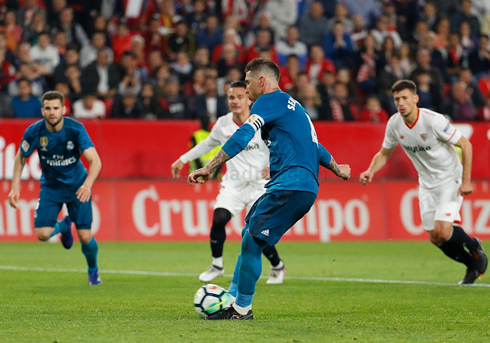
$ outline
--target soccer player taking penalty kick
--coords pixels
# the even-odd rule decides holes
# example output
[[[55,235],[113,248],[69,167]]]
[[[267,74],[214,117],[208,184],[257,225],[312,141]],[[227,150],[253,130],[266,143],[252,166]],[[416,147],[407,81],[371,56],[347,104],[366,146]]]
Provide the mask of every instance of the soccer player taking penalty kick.
[[[63,118],[66,111],[63,94],[56,91],[51,91],[44,94],[42,98],[42,114],[44,119],[33,124],[26,129],[20,148],[15,158],[12,188],[8,196],[9,204],[16,209],[20,194],[20,178],[27,158],[37,149],[42,170],[40,194],[35,212],[34,226],[38,240],[45,241],[61,232],[61,243],[67,249],[71,249],[73,242],[71,230],[72,219],[76,226],[82,249],[88,265],[88,279],[89,285],[96,285],[101,284],[97,265],[98,245],[91,232],[92,216],[91,199],[91,189],[101,169],[101,160],[83,125],[72,118]],[[67,205],[69,216],[60,221],[56,221],[63,204]],[[80,160],[82,153],[90,165],[88,173]]]
[[[257,132],[246,148],[233,159],[227,162],[227,171],[224,176],[221,185],[221,189],[214,207],[213,220],[210,235],[210,242],[213,260],[211,266],[198,277],[202,282],[209,282],[224,274],[223,257],[223,246],[226,239],[225,227],[232,217],[242,212],[244,208],[250,209],[253,204],[265,191],[264,187],[269,177],[269,152],[267,147],[260,137],[260,132]],[[207,138],[178,159],[172,165],[172,175],[176,180],[185,164],[208,153],[217,146],[225,144],[228,139],[250,116],[249,98],[245,92],[246,84],[242,81],[236,81],[231,84],[227,95],[229,108],[231,112],[219,118]],[[285,271],[285,267],[274,246],[266,246],[262,252],[269,260],[271,264],[271,272],[267,284],[279,284],[283,282]]]
[[[399,80],[392,87],[393,98],[398,112],[389,119],[381,149],[373,158],[369,168],[360,175],[360,182],[365,185],[372,181],[374,174],[384,166],[398,143],[400,144],[418,172],[419,180],[419,204],[423,227],[428,232],[430,241],[440,249],[450,258],[465,265],[467,269],[466,274],[459,284],[471,284],[485,273],[488,261],[479,239],[470,237],[458,224],[461,218],[459,213],[463,197],[472,193],[471,175],[472,159],[472,145],[443,115],[417,106],[419,100],[415,83],[408,80]],[[462,164],[454,147],[459,146],[462,151]]]
[[[350,167],[346,165],[338,165],[332,156],[318,141],[314,127],[307,113],[301,105],[289,95],[281,91],[278,86],[280,71],[275,63],[265,59],[258,58],[251,61],[245,68],[247,85],[246,92],[253,104],[250,117],[229,139],[212,161],[205,167],[195,171],[187,177],[189,184],[206,182],[218,167],[241,152],[248,144],[259,130],[269,149],[270,179],[266,186],[267,190],[254,204],[247,215],[242,233],[241,253],[238,258],[231,284],[228,291],[236,300],[234,304],[206,318],[210,320],[242,320],[253,319],[252,302],[257,281],[261,273],[261,253],[265,246],[274,246],[289,228],[291,227],[309,211],[315,200],[318,192],[318,173],[320,164],[334,172],[334,174],[346,180],[350,178]]]

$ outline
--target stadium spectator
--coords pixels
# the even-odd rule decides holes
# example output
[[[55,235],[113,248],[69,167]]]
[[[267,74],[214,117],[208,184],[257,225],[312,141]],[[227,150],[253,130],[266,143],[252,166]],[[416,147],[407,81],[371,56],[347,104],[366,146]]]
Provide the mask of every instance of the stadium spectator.
[[[65,116],[70,116],[71,114],[71,107],[72,109],[71,103],[72,105],[70,98],[70,92],[69,88],[67,84],[62,82],[57,82],[59,83],[56,83],[54,91],[55,90],[61,92],[64,96],[64,104],[66,109]]]
[[[0,118],[10,118],[14,116],[14,111],[12,105],[12,101],[10,97],[5,93],[1,92],[0,95]]]
[[[442,50],[445,63],[445,72],[450,82],[454,81],[459,73],[460,65],[463,58],[463,49],[460,43],[459,36],[458,34],[452,33],[449,36],[448,44],[446,49]]]
[[[395,47],[394,43],[394,39],[390,36],[386,36],[384,41],[378,54],[378,59],[376,62],[376,72],[378,76],[380,72],[382,71],[389,62],[394,54],[395,54],[397,50]]]
[[[25,0],[24,5],[17,12],[17,23],[22,26],[26,27],[31,24],[35,14],[38,13],[45,15],[45,11],[39,6],[38,5],[38,1],[36,0]]]
[[[388,121],[389,116],[387,112],[382,108],[378,99],[378,98],[372,96],[367,99],[366,106],[362,110],[360,115],[358,119],[359,121],[368,122],[384,123]]]
[[[419,49],[417,52],[417,66],[412,72],[409,79],[415,80],[418,74],[425,72],[429,73],[431,80],[430,82],[439,89],[443,89],[443,80],[441,74],[438,69],[434,68],[431,64],[431,56],[426,49]]]
[[[478,80],[478,85],[481,92],[485,99],[489,99],[490,97],[490,68],[488,72],[488,73],[485,77],[481,77],[479,81]]]
[[[490,70],[490,52],[489,37],[486,35],[480,35],[479,41],[478,48],[470,52],[468,58],[468,65],[471,70],[477,79],[486,76],[488,71]]]
[[[218,45],[213,51],[212,60],[214,63],[218,63],[218,62],[223,56],[223,47],[227,44],[232,44],[236,50],[237,63],[244,64],[246,57],[246,50],[241,44],[236,41],[236,37],[237,33],[234,29],[229,28],[224,31],[223,40],[223,44]]]
[[[163,89],[163,96],[160,100],[160,104],[163,110],[163,115],[165,118],[176,119],[194,119],[189,107],[187,99],[182,96],[179,92],[180,87],[179,82],[177,78],[171,76],[166,79]]]
[[[337,82],[334,87],[334,92],[329,102],[330,108],[330,112],[326,115],[328,115],[327,119],[338,122],[350,121],[354,121],[356,116],[357,112],[355,108],[348,100],[348,92],[347,87],[343,84]]]
[[[271,39],[270,32],[267,30],[258,30],[257,35],[256,42],[248,48],[247,53],[247,62],[259,57],[259,54],[261,51],[270,50],[271,54],[271,60],[278,63],[278,58],[276,50],[274,45]]]
[[[315,85],[311,83],[307,83],[304,88],[301,89],[296,100],[298,100],[309,115],[312,120],[318,120],[325,119],[327,116],[317,89]]]
[[[389,36],[393,38],[394,44],[397,50],[401,46],[402,42],[400,36],[396,30],[396,28],[389,28],[389,18],[383,15],[378,20],[375,29],[371,30],[371,34],[373,35],[376,40],[377,45],[379,48],[384,44],[385,38]]]
[[[226,97],[218,95],[217,89],[217,85],[216,80],[211,78],[207,78],[205,82],[205,86],[206,90],[204,94],[196,97],[195,102],[195,113],[194,117],[200,117],[207,114],[210,118],[211,122],[215,122],[217,118],[218,118],[224,115],[229,111],[227,103]]]
[[[160,66],[161,66],[166,63],[165,62],[160,51],[158,50],[153,50],[149,52],[148,57],[148,71],[150,75],[151,80],[154,80],[156,72]]]
[[[382,104],[382,107],[386,109],[391,113],[397,112],[392,99],[392,93],[391,88],[394,83],[399,80],[403,79],[408,75],[402,70],[400,56],[394,53],[388,65],[386,65],[379,75],[378,82],[378,90],[377,94]]]
[[[52,29],[52,35],[54,36],[56,32],[61,30],[66,32],[67,36],[68,44],[77,44],[79,48],[85,45],[90,44],[90,42],[82,26],[74,21],[73,13],[73,9],[69,7],[65,7],[60,14],[60,19],[59,23],[56,27]]]
[[[5,50],[1,51],[0,52],[0,91],[5,93],[9,85],[16,77],[16,71],[14,67],[10,62],[5,59]]]
[[[299,60],[296,55],[288,55],[286,65],[287,66],[281,67],[281,76],[279,82],[279,86],[283,91],[288,92],[290,88],[294,86],[301,69]]]
[[[8,85],[8,93],[11,98],[18,96],[20,94],[19,87],[19,81],[22,79],[26,79],[30,81],[31,87],[31,92],[33,96],[38,97],[42,96],[44,90],[43,83],[41,80],[41,75],[29,64],[25,63],[21,63],[17,72],[15,76],[15,80],[12,80]],[[0,56],[2,55],[0,52]]]
[[[453,17],[456,12],[457,12],[459,8],[460,0],[432,0],[436,7],[438,12],[439,13],[444,16],[449,18]]]
[[[311,3],[311,4],[307,15],[301,17],[299,20],[297,25],[300,33],[300,40],[309,46],[314,43],[318,43],[322,42],[323,36],[329,32],[327,26],[324,15],[324,9],[321,2],[315,1]]]
[[[191,79],[193,67],[187,53],[183,51],[181,51],[176,54],[176,58],[175,62],[171,63],[170,66],[173,73],[178,77],[181,84],[184,84]]]
[[[206,9],[206,4],[204,0],[196,0],[193,5],[193,11],[186,15],[185,19],[189,28],[191,33],[195,34],[201,29],[205,28],[207,16]]]
[[[118,90],[119,94],[124,94],[129,88],[134,94],[138,94],[140,92],[142,84],[148,80],[148,72],[145,67],[141,67],[137,66],[137,62],[133,53],[128,51],[124,52],[120,59],[120,67],[121,79],[119,83]]]
[[[53,44],[57,51],[60,56],[60,61],[65,58],[64,57],[68,44],[66,33],[63,31],[58,31],[55,36]]]
[[[237,51],[235,47],[232,43],[227,43],[223,45],[221,57],[217,64],[218,73],[218,77],[223,77],[227,75],[228,70],[232,67],[239,66],[237,67],[242,68],[239,62],[239,56],[237,55]]]
[[[98,97],[102,99],[111,99],[117,92],[120,79],[119,70],[115,64],[109,62],[109,55],[107,50],[103,49],[98,51],[96,60],[83,69],[81,80],[84,91],[97,94]]]
[[[156,50],[160,51],[161,55],[164,56],[166,55],[166,40],[165,36],[160,33],[161,23],[160,18],[156,16],[151,18],[149,22],[147,30],[144,31],[143,36],[145,39],[146,44],[145,45],[147,51],[147,55],[150,51]]]
[[[206,27],[198,31],[196,35],[196,40],[199,44],[207,47],[211,56],[213,51],[218,45],[222,44],[223,38],[223,34],[222,29],[219,25],[218,18],[213,15],[206,17]]]
[[[42,117],[41,110],[41,103],[38,97],[33,96],[31,90],[31,82],[27,79],[23,78],[18,81],[19,95],[12,98],[12,105],[14,112],[14,117],[20,118]]]
[[[454,33],[458,32],[462,22],[467,22],[470,26],[472,34],[477,37],[480,35],[480,24],[478,18],[471,13],[472,5],[471,0],[461,0],[461,6],[460,11],[453,16],[451,20],[451,31]]]
[[[67,79],[67,83],[70,91],[70,99],[72,103],[80,98],[82,93],[82,86],[80,78],[81,76],[81,71],[78,65],[74,64],[72,65],[68,65],[65,72],[65,75]]]
[[[143,118],[144,114],[144,109],[142,104],[138,100],[136,95],[132,89],[128,89],[121,95],[119,94],[114,97],[114,102],[112,106],[111,111],[110,118],[128,119],[139,119]]]
[[[16,63],[17,58],[13,51],[8,48],[7,36],[5,32],[0,32],[0,53],[3,53],[5,56],[5,60],[9,62],[13,65],[15,66],[17,65],[18,67],[18,63]],[[27,50],[29,54],[30,45],[26,43],[22,43],[26,48],[28,45],[28,49]],[[19,55],[21,51],[20,47],[23,45],[21,43],[19,46],[19,53],[18,51]]]
[[[362,16],[366,27],[368,28],[372,28],[379,17],[380,17],[382,13],[376,2],[373,0],[345,0],[344,2],[348,10],[348,12],[351,16],[359,14]]]
[[[331,72],[329,71],[325,71],[322,75],[321,83],[317,86],[318,91],[320,95],[323,105],[324,108],[327,108],[329,105],[330,99],[333,95],[336,81],[335,75]]]
[[[193,64],[194,68],[205,67],[207,67],[210,63],[210,58],[209,50],[205,47],[199,47],[197,49],[193,59]]]
[[[477,47],[478,47],[478,42],[477,37],[473,36],[471,32],[471,28],[468,22],[462,22],[459,29],[461,46],[463,47],[463,51],[466,55],[470,51]]]
[[[103,102],[97,99],[96,93],[91,92],[87,92],[82,95],[82,98],[78,100],[73,103],[73,116],[78,119],[89,119],[104,118],[106,115],[106,108]]]
[[[114,59],[114,54],[112,50],[107,46],[106,47],[106,42],[105,33],[101,31],[97,31],[93,33],[91,40],[91,44],[83,46],[80,52],[80,64],[81,68],[84,68],[93,62],[97,59],[97,55],[99,50],[104,50],[108,53],[109,63],[112,63]]]
[[[448,112],[454,121],[473,121],[477,119],[477,111],[472,101],[471,100],[471,96],[468,92],[466,84],[463,82],[455,82],[453,85],[451,95],[452,93],[452,102],[449,108]]]
[[[193,70],[192,81],[186,84],[184,90],[183,94],[188,97],[193,97],[197,95],[201,95],[205,93],[206,89],[205,85],[206,81],[205,72],[204,68],[198,68]]]
[[[450,31],[450,22],[448,18],[443,17],[438,20],[438,21],[436,25],[435,43],[434,45],[436,49],[446,48],[448,44],[449,37]]]
[[[122,57],[125,52],[131,50],[131,41],[132,35],[126,22],[119,22],[117,30],[117,34],[113,36],[112,41],[112,48],[114,55],[114,62],[118,63]]]
[[[55,83],[60,82],[68,82],[65,72],[68,65],[79,65],[80,61],[80,57],[77,48],[73,45],[69,45],[66,49],[64,59],[61,59],[60,63],[55,67],[53,74]]]
[[[296,79],[296,81],[294,85],[290,88],[289,87],[288,94],[290,94],[295,99],[299,97],[299,94],[301,90],[302,89],[309,83],[310,83],[308,75],[305,73],[299,73]]]
[[[58,51],[55,47],[50,44],[50,38],[49,33],[45,31],[39,34],[38,43],[31,48],[30,53],[31,59],[33,63],[37,63],[43,65],[47,67],[43,74],[46,75],[52,75],[56,66],[59,64],[60,59]]]
[[[270,40],[272,44],[276,44],[276,39],[275,32],[270,25],[270,18],[267,12],[262,11],[257,13],[257,14],[254,18],[254,22],[252,28],[248,32],[245,37],[245,41],[244,45],[248,48],[256,43],[256,38],[259,31],[265,30],[269,32],[270,36]],[[255,20],[257,21],[255,24]]]
[[[145,119],[157,119],[161,118],[163,114],[162,109],[159,103],[157,98],[154,93],[152,85],[148,83],[143,85],[142,90],[138,97],[138,99],[141,104],[143,108],[143,115]]]
[[[155,75],[155,80],[153,83],[154,92],[157,97],[162,97],[164,94],[164,89],[167,78],[170,76],[170,72],[168,67],[165,63],[156,70]]]
[[[321,45],[319,44],[314,44],[310,46],[310,51],[308,60],[306,62],[306,67],[305,71],[309,78],[310,82],[314,85],[320,82],[321,77],[326,70],[330,71],[335,74],[336,72],[336,68],[334,64],[330,61],[325,58],[325,55]]]
[[[415,82],[417,86],[417,94],[419,97],[418,107],[425,108],[435,111],[439,111],[442,106],[441,106],[443,98],[442,97],[442,91],[434,86],[431,82],[431,77],[429,73],[425,72],[422,72],[417,75]]]
[[[232,82],[237,81],[242,81],[244,76],[243,73],[244,68],[241,66],[236,65],[229,68],[227,73],[225,77],[219,78],[217,81],[218,95],[222,96],[226,96],[230,86]]]
[[[17,47],[19,43],[22,39],[23,30],[21,26],[16,22],[16,15],[14,11],[8,11],[5,15],[4,23],[5,29],[5,33],[7,42],[6,47],[12,51],[16,51]]]
[[[428,24],[423,21],[418,21],[415,26],[415,30],[413,32],[411,39],[412,45],[414,49],[420,48],[423,40],[428,36],[432,34],[429,29]]]
[[[421,20],[426,23],[428,27],[431,31],[435,31],[438,20],[439,19],[436,6],[433,2],[426,2],[424,6],[423,7],[423,11],[421,12],[420,19]]]
[[[328,31],[332,31],[335,23],[338,21],[342,23],[345,32],[349,33],[353,32],[354,28],[354,24],[352,20],[348,18],[348,14],[349,14],[345,5],[345,4],[341,3],[337,3],[335,6],[335,15],[334,17],[329,19],[327,23],[327,27]]]
[[[66,7],[67,7],[67,1],[65,0],[52,0],[51,2],[51,6],[47,6],[47,21],[52,24],[50,25],[57,26],[58,26],[60,22],[59,21],[62,10]]]
[[[365,41],[365,47],[364,51],[360,52],[359,59],[360,57],[360,66],[357,73],[356,80],[360,89],[369,94],[373,93],[377,90],[376,69],[376,63],[379,59],[379,55],[376,49],[376,42],[374,37],[370,33],[367,37]]]
[[[276,45],[279,63],[283,67],[286,63],[289,55],[293,55],[297,56],[301,66],[305,66],[306,59],[308,58],[308,49],[305,43],[299,41],[299,32],[296,26],[290,26],[287,30],[285,39],[281,39]]]
[[[480,108],[486,104],[486,100],[483,96],[478,86],[477,82],[474,81],[472,73],[470,69],[461,69],[459,76],[459,81],[463,82],[466,86],[467,91],[470,95],[472,101],[476,108]]]
[[[35,13],[31,22],[28,26],[24,28],[23,33],[23,41],[33,45],[37,44],[39,35],[44,32],[49,32],[50,27],[47,23],[43,13],[40,12]]]
[[[325,35],[323,41],[322,45],[325,52],[325,56],[329,59],[335,64],[336,68],[347,67],[351,67],[353,62],[354,52],[353,46],[350,35],[344,32],[343,26],[341,22],[336,22],[333,28],[333,31]]]
[[[420,44],[420,48],[427,50],[430,55],[431,59],[431,65],[439,71],[442,76],[444,80],[449,81],[446,71],[445,64],[445,60],[443,55],[440,50],[434,48],[434,38],[432,34],[427,34],[421,39]]]
[[[344,84],[347,88],[348,92],[348,97],[353,98],[357,95],[356,92],[356,86],[354,82],[352,81],[351,76],[350,70],[346,68],[343,68],[338,70],[337,75],[337,82]]]
[[[353,44],[355,50],[362,50],[364,47],[364,42],[369,32],[365,29],[363,20],[362,16],[358,15],[354,15],[356,16],[353,16],[353,20],[354,28],[351,34],[351,37]]]
[[[186,22],[182,20],[175,24],[175,32],[171,34],[168,38],[167,51],[170,60],[175,60],[177,52],[185,52],[189,57],[195,53],[196,46],[196,42],[195,38],[193,34],[189,32]]]
[[[274,31],[274,42],[277,43],[281,39],[285,38],[287,28],[296,23],[298,16],[298,8],[296,0],[270,0],[265,3],[264,12],[268,14],[270,21],[270,26]]]

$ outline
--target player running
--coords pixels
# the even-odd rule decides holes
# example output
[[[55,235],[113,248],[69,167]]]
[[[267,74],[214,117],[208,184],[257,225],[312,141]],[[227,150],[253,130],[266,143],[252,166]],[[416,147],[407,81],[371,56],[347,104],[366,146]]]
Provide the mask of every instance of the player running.
[[[242,212],[245,207],[248,211],[253,204],[265,191],[264,187],[269,177],[269,150],[257,132],[245,149],[232,160],[226,163],[227,169],[221,184],[221,189],[214,207],[213,221],[210,234],[210,242],[213,260],[211,266],[199,276],[199,281],[208,282],[224,274],[223,259],[223,246],[226,239],[225,227],[232,217]],[[211,131],[209,137],[175,161],[172,165],[172,175],[176,180],[185,164],[198,158],[210,152],[213,148],[225,144],[228,139],[250,116],[249,99],[245,92],[246,84],[242,80],[231,83],[228,93],[228,104],[231,112],[219,118]],[[265,246],[263,253],[271,263],[271,271],[267,284],[279,284],[283,282],[285,271],[285,267],[274,246]]]
[[[267,191],[254,204],[247,215],[242,235],[241,253],[238,258],[229,292],[236,300],[233,305],[206,318],[210,320],[242,320],[253,319],[252,302],[257,281],[261,273],[261,253],[265,246],[274,246],[284,234],[291,227],[309,211],[315,200],[318,192],[318,180],[319,164],[331,170],[338,176],[346,180],[350,178],[350,167],[346,165],[338,165],[330,154],[318,141],[314,127],[307,113],[301,105],[289,95],[281,91],[278,86],[280,71],[275,63],[265,59],[258,58],[251,61],[245,68],[247,88],[246,92],[253,104],[250,118],[229,139],[217,155],[207,166],[192,173],[188,178],[189,184],[206,182],[218,167],[244,150],[258,131],[262,129],[262,136],[267,142],[270,153],[270,172],[271,180],[266,184]]]
[[[56,91],[51,91],[44,94],[42,98],[42,114],[44,119],[33,124],[26,129],[20,148],[15,158],[12,189],[8,196],[9,204],[16,209],[20,194],[20,182],[21,174],[27,158],[37,149],[42,170],[41,185],[40,193],[35,213],[34,227],[38,240],[45,241],[61,232],[61,242],[66,249],[71,249],[73,242],[71,229],[72,219],[76,226],[82,249],[88,265],[88,279],[89,285],[98,285],[102,283],[98,271],[97,263],[98,245],[91,232],[92,215],[91,198],[91,189],[101,169],[101,160],[83,125],[72,118],[63,118],[66,111],[63,94]],[[64,203],[67,205],[69,215],[62,220],[57,222],[58,215]],[[88,174],[80,159],[82,153],[90,165]]]
[[[372,181],[374,174],[384,166],[399,142],[407,155],[411,160],[419,175],[419,203],[423,226],[429,235],[430,241],[440,249],[449,257],[467,266],[467,272],[460,284],[471,284],[486,271],[488,260],[479,239],[469,237],[461,227],[455,224],[460,222],[460,209],[464,196],[472,193],[471,175],[472,161],[472,145],[443,115],[417,106],[419,100],[415,83],[408,80],[400,80],[393,85],[392,91],[396,107],[399,112],[393,115],[388,122],[384,139],[381,149],[374,157],[368,169],[360,175],[360,182],[365,185]],[[454,146],[460,147],[462,151],[462,165],[459,159]]]

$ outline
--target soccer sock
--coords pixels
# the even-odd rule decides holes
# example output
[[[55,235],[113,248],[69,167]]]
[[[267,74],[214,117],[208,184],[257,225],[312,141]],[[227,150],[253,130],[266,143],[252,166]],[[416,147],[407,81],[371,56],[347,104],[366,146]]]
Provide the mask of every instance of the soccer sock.
[[[235,304],[240,307],[246,308],[252,304],[253,297],[257,281],[259,278],[262,270],[261,253],[266,244],[263,240],[255,239],[246,231],[242,241],[241,256],[241,265],[238,274],[238,291]]]
[[[223,257],[217,257],[219,258],[213,257],[212,263],[214,267],[215,266],[221,268],[223,268]]]
[[[280,259],[277,251],[275,247],[276,246],[271,246],[267,245],[263,250],[263,253],[266,258],[270,261],[272,267],[273,266],[275,269],[281,263],[281,259]]]
[[[54,231],[51,233],[50,238],[54,236],[59,233],[64,232],[68,230],[68,226],[66,224],[64,220],[60,220],[55,224]]]
[[[231,213],[227,210],[222,208],[217,208],[214,212],[213,217],[213,221],[210,234],[210,242],[212,253],[213,258],[217,258],[222,257],[224,243],[226,239],[226,233],[225,228],[226,224],[230,221],[231,217]],[[222,267],[223,265],[222,263],[221,266],[217,265],[215,266]]]
[[[230,286],[227,292],[235,298],[237,297],[238,287],[237,282],[238,284],[238,276],[240,268],[241,262],[241,253],[238,257],[235,267],[235,268],[232,280]]]
[[[453,231],[451,236],[448,241],[462,246],[462,247],[466,246],[470,251],[471,252],[476,252],[479,247],[479,246],[476,240],[470,237],[461,227],[457,226],[453,226]]]
[[[461,245],[453,243],[454,242],[448,241],[437,247],[443,251],[443,253],[452,259],[456,261],[464,264],[469,268],[473,265],[473,261],[471,257],[467,251]]]
[[[247,314],[250,309],[251,311],[252,306],[251,304],[247,306],[243,307],[236,304],[236,301],[232,306],[238,313],[242,315],[246,315]]]
[[[93,236],[92,239],[87,243],[81,243],[82,251],[85,256],[87,263],[89,272],[97,270],[98,268],[97,264],[98,246],[97,242]]]

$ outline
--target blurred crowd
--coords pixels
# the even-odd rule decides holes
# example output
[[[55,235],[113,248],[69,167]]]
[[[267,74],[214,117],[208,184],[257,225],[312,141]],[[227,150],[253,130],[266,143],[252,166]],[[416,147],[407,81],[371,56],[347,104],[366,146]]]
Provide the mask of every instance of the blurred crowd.
[[[281,66],[280,87],[298,100],[307,110],[313,120],[385,122],[395,111],[390,89],[393,83],[402,78],[412,79],[418,86],[419,106],[446,114],[455,121],[490,121],[490,0],[209,0],[74,0],[0,0],[0,117],[40,117],[40,96],[47,90],[57,90],[66,95],[67,115],[83,118],[195,119],[207,115],[212,121],[229,111],[225,95],[231,82],[244,78],[243,69],[247,62],[257,57],[271,59]]]

